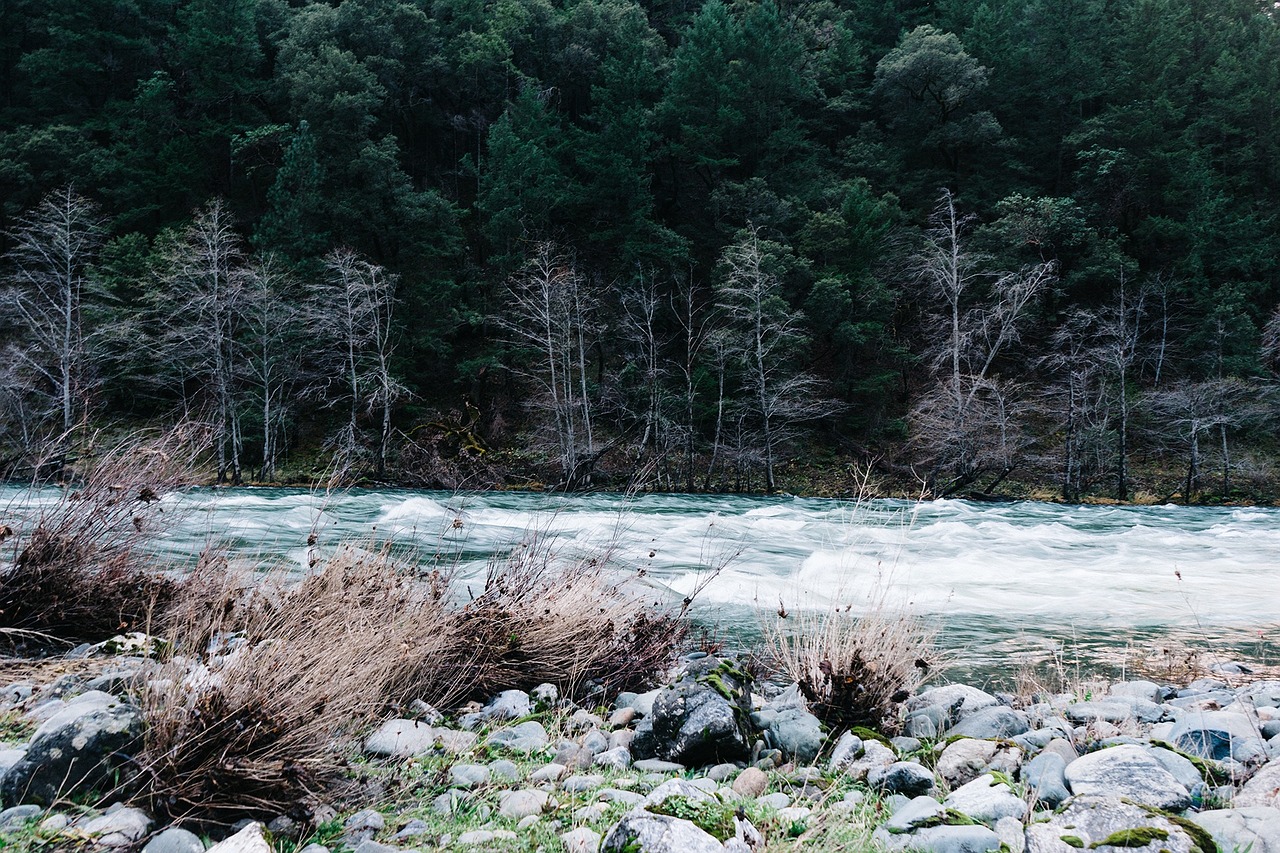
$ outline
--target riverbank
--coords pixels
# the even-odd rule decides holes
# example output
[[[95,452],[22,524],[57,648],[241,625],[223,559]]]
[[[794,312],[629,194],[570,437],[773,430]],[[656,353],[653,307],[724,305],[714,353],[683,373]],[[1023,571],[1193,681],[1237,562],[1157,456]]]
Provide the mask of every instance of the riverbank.
[[[144,717],[148,659],[100,650],[55,662],[0,665],[6,686],[0,696],[1,844],[17,853],[54,849],[216,853],[403,853],[440,850],[677,853],[814,850],[857,852],[908,850],[1055,853],[1079,849],[1274,853],[1280,834],[1280,680],[1259,680],[1231,661],[1185,684],[1093,681],[1007,695],[960,683],[926,687],[902,700],[885,726],[852,729],[820,718],[799,687],[755,680],[736,661],[687,652],[655,689],[612,696],[564,694],[552,684],[497,692],[486,701],[437,710],[419,700],[344,734],[342,772],[277,815],[250,808],[217,812],[215,824],[197,812],[161,816],[130,799],[128,786],[72,792],[72,801],[47,794],[68,759],[53,750],[81,739],[74,756],[115,762],[116,780],[129,777],[119,754]]]

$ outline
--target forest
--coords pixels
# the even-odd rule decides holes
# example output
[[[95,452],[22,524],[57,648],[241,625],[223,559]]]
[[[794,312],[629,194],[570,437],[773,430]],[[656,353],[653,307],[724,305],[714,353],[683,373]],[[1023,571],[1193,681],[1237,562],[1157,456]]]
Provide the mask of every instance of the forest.
[[[3,0],[0,22],[0,467],[17,479],[59,470],[103,433],[196,419],[208,425],[210,461],[219,482],[274,482],[338,468],[370,481],[446,487],[541,482],[557,488],[791,491],[796,464],[865,471],[929,495],[994,494],[1016,482],[1065,500],[1152,492],[1189,501],[1274,497],[1280,474],[1280,34],[1273,5],[1255,0],[182,0]]]

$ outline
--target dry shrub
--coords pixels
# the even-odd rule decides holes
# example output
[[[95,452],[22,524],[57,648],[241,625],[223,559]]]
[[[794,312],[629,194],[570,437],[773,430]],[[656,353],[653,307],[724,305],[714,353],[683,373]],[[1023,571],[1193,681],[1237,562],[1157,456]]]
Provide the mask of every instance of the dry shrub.
[[[813,713],[827,724],[836,729],[863,726],[893,731],[897,726],[896,708],[922,683],[929,669],[937,664],[932,631],[913,615],[879,606],[862,615],[852,613],[850,607],[844,606],[820,612],[804,612],[791,616],[792,624],[781,618],[771,627],[766,626],[766,643],[775,667],[799,685]]]
[[[137,435],[98,455],[76,484],[64,489],[58,501],[30,512],[12,511],[11,566],[0,573],[0,626],[36,633],[68,643],[103,640],[121,632],[142,629],[173,594],[173,581],[150,569],[145,544],[161,526],[164,511],[159,502],[164,493],[188,482],[208,430],[198,425],[185,424],[157,436]]]
[[[173,819],[192,815],[226,824],[247,815],[289,813],[306,820],[310,802],[342,768],[339,744],[382,715],[388,696],[407,688],[406,678],[425,661],[442,655],[453,640],[444,603],[391,558],[387,550],[365,551],[351,546],[340,548],[319,572],[291,585],[282,572],[265,577],[235,570],[216,559],[207,559],[178,594],[164,627],[173,641],[174,657],[152,681],[144,703],[149,726],[140,760],[142,797],[157,814]]]
[[[482,591],[457,612],[458,631],[472,643],[448,664],[453,680],[468,683],[479,698],[503,689],[528,688],[550,681],[572,696],[594,681],[609,695],[649,683],[655,674],[670,665],[688,630],[683,608],[673,612],[656,608],[608,572],[609,552],[586,558],[562,558],[547,540],[534,536],[502,560],[491,562]]]

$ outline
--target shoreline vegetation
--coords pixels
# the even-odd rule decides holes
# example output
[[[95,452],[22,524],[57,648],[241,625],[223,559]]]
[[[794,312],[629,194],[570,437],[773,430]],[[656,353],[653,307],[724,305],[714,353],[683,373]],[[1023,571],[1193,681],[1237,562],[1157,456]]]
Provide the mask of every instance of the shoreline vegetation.
[[[733,653],[695,630],[688,613],[699,592],[674,602],[612,569],[608,548],[568,560],[535,532],[491,564],[482,584],[462,591],[451,584],[450,567],[370,541],[342,543],[300,577],[208,549],[192,572],[176,578],[152,562],[146,541],[168,522],[158,497],[196,472],[208,435],[194,426],[104,453],[64,496],[6,532],[6,568],[0,576],[0,809],[0,845],[17,853],[106,850],[169,853],[384,853],[465,849],[623,853],[822,851],[1029,851],[1118,848],[1232,853],[1280,827],[1280,671],[1201,650],[1162,670],[1132,669],[1115,682],[1059,660],[1047,670],[1009,666],[1010,690],[939,681],[945,662],[924,622],[874,600],[814,613],[764,615],[765,643]]]

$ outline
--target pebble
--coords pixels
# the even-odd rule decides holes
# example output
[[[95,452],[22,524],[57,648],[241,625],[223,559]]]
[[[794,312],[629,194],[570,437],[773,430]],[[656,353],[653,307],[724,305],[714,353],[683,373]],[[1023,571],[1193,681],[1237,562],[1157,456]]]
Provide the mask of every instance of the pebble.
[[[540,790],[525,789],[503,792],[499,796],[498,814],[503,817],[518,819],[531,815],[540,814],[547,808],[549,801],[549,794]]]

